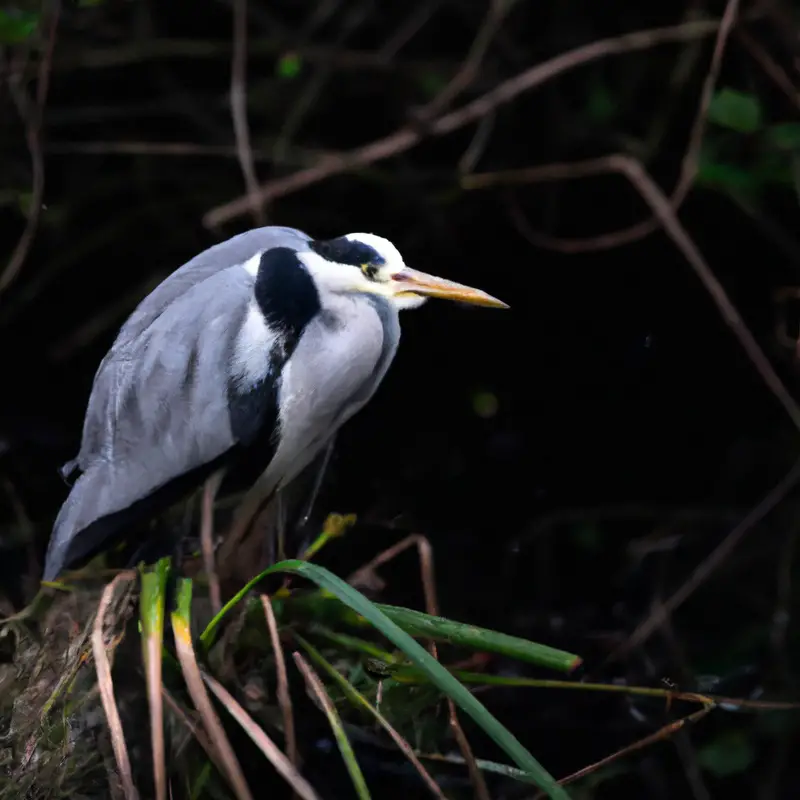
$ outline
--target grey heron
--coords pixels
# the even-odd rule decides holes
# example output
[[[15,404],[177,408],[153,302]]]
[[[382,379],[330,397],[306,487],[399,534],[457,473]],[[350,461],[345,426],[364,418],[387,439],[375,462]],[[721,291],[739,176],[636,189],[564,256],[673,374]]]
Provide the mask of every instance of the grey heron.
[[[418,307],[430,296],[503,309],[506,304],[477,289],[408,268],[395,245],[380,236],[359,232],[321,241],[293,228],[269,226],[245,232],[205,250],[175,271],[145,297],[123,325],[95,375],[85,416],[79,454],[62,468],[63,475],[78,475],[56,518],[46,556],[43,580],[51,581],[124,538],[127,526],[163,509],[247,453],[260,459],[259,498],[269,497],[288,485],[325,447],[337,430],[369,401],[390,367],[400,339],[398,311]]]

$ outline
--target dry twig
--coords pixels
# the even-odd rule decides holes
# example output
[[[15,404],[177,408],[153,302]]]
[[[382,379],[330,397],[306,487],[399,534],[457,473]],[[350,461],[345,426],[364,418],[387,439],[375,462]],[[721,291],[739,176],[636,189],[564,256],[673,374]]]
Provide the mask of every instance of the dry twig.
[[[246,67],[247,63],[247,0],[233,0],[233,12],[234,24],[230,95],[231,111],[236,142],[237,155],[247,191],[247,197],[254,220],[257,225],[265,225],[265,216],[262,203],[257,196],[258,185],[251,145],[247,115]]]
[[[426,613],[435,616],[439,616],[439,610],[434,571],[433,551],[428,539],[420,534],[411,534],[379,554],[348,577],[347,582],[353,585],[365,585],[374,587],[376,583],[375,569],[396,557],[411,546],[416,545],[419,553],[421,578],[424,592]],[[459,722],[455,705],[449,696],[446,700],[448,707],[449,723],[468,769],[477,797],[481,800],[491,800],[484,777],[477,763],[468,740]],[[427,646],[432,656],[438,659],[438,652],[435,642],[430,641]]]
[[[319,797],[313,788],[291,763],[288,759],[228,691],[213,677],[203,671],[202,677],[219,701],[223,704],[252,740],[273,765],[277,771],[303,800],[319,800]]]
[[[252,796],[238,760],[205,688],[196,657],[189,628],[177,614],[172,613],[172,622],[176,652],[190,697],[201,717],[209,738],[216,752],[238,800],[252,800]]]
[[[220,581],[215,567],[214,548],[214,502],[224,475],[224,470],[219,470],[206,480],[203,489],[201,503],[201,545],[204,567],[209,586],[210,603],[214,614],[218,614],[222,607]]]
[[[489,7],[464,60],[456,73],[439,93],[428,104],[418,111],[417,116],[425,121],[432,119],[453,102],[477,77],[483,60],[494,37],[515,0],[490,0]]]
[[[710,703],[697,711],[685,717],[665,725],[657,731],[643,738],[600,760],[581,769],[558,781],[559,784],[564,785],[574,782],[621,758],[671,736],[683,729],[688,725],[696,722],[703,718],[713,709],[714,705]],[[531,800],[542,800],[547,795],[539,791]]]
[[[98,686],[103,707],[109,727],[112,747],[119,772],[123,790],[126,800],[138,800],[139,794],[133,782],[131,767],[119,712],[115,701],[110,662],[106,649],[104,631],[104,621],[107,610],[112,601],[118,584],[135,580],[137,574],[133,571],[126,571],[117,575],[105,588],[99,604],[92,634],[92,648],[98,680]]]
[[[670,198],[671,206],[677,210],[683,203],[691,190],[697,173],[699,157],[705,131],[707,114],[720,71],[724,52],[738,13],[739,0],[728,0],[717,34],[710,66],[704,81],[687,148],[681,164],[679,178]],[[583,238],[563,238],[532,230],[528,224],[521,225],[521,212],[513,205],[512,219],[522,234],[536,245],[564,253],[574,254],[614,248],[637,241],[656,231],[663,224],[656,214],[651,214],[649,218],[628,227],[600,235]]]
[[[707,36],[717,30],[721,24],[716,20],[686,22],[678,25],[635,32],[590,43],[566,52],[535,66],[500,84],[490,91],[464,106],[438,118],[425,127],[424,133],[410,126],[344,154],[329,157],[308,168],[259,186],[257,196],[261,202],[266,202],[302,189],[331,177],[405,152],[420,142],[426,136],[442,136],[479,120],[498,107],[510,102],[522,93],[535,88],[563,73],[596,60],[621,53],[648,49],[661,43],[685,41]],[[248,211],[250,204],[249,197],[240,197],[209,210],[204,216],[203,223],[208,227],[215,227]]]
[[[614,155],[572,164],[555,164],[515,172],[487,173],[463,179],[473,188],[535,180],[557,180],[607,172],[618,172],[625,176],[649,206],[669,237],[691,266],[711,296],[724,320],[740,343],[767,386],[783,407],[795,426],[800,432],[800,408],[776,372],[729,297],[679,220],[669,200],[637,160],[625,155]],[[688,581],[646,619],[634,632],[623,648],[625,652],[642,642],[713,573],[749,530],[773,509],[800,479],[800,460],[770,493],[761,501],[696,569]],[[618,657],[620,650],[610,657]]]
[[[709,555],[697,565],[687,580],[665,601],[659,604],[634,630],[624,643],[607,657],[607,661],[617,660],[625,655],[648,639],[667,619],[676,609],[686,601],[701,584],[707,580],[710,576],[732,552],[748,532],[771,512],[797,484],[800,479],[800,459],[781,480],[725,537]]]
[[[277,675],[277,698],[282,711],[287,755],[290,762],[296,767],[298,766],[298,756],[294,725],[293,709],[288,684],[288,677],[283,649],[281,643],[276,620],[269,596],[264,593],[261,598],[275,656]]]
[[[788,75],[757,40],[744,30],[738,30],[737,38],[753,59],[784,93],[795,108],[800,109],[800,95]]]
[[[39,64],[35,106],[31,109],[27,94],[21,85],[22,75],[14,74],[10,81],[13,96],[25,124],[27,145],[31,156],[33,177],[33,184],[26,225],[6,267],[0,277],[0,294],[6,289],[17,276],[29,252],[37,227],[43,200],[45,175],[42,145],[42,124],[45,105],[47,97],[58,22],[60,14],[60,0],[54,0],[50,14],[47,44]]]
[[[295,651],[293,655],[294,660],[306,683],[308,691],[315,696],[327,717],[333,733],[342,754],[345,759],[359,797],[370,796],[363,776],[357,764],[353,767],[355,757],[348,739],[345,733],[337,710],[322,681],[315,671],[299,652]],[[351,758],[347,758],[348,754]]]

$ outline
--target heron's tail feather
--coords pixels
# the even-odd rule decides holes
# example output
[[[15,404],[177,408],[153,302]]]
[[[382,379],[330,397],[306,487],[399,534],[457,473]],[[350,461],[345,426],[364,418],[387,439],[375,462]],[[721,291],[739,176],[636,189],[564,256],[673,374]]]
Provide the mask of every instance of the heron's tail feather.
[[[96,554],[110,535],[109,524],[115,509],[112,504],[111,479],[107,470],[91,467],[77,479],[57,516],[46,555],[43,579],[51,582],[66,568],[84,561]]]

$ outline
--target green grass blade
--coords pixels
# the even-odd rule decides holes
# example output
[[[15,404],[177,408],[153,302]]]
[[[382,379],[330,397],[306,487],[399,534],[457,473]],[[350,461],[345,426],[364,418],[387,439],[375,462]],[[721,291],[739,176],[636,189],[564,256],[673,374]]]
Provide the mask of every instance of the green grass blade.
[[[567,673],[571,672],[583,662],[578,655],[503,633],[401,607],[375,603],[377,607],[409,635],[480,651],[498,653],[524,662]],[[321,592],[295,595],[281,601],[289,609],[296,609],[317,619],[338,620],[354,626],[362,626],[366,624],[358,615],[343,608],[337,601]]]
[[[331,664],[324,657],[316,648],[295,632],[294,637],[306,651],[310,658],[327,673],[330,678],[336,683],[353,706],[366,711],[383,727],[417,770],[433,796],[441,800],[447,800],[438,785],[421,763],[411,747],[391,725],[385,717]]]
[[[377,659],[388,665],[394,665],[398,659],[394,654],[378,647],[373,643],[357,637],[339,633],[322,626],[313,625],[310,629],[310,633],[337,645],[342,648],[361,653],[373,659]]]
[[[569,796],[509,730],[487,710],[479,700],[420,645],[363,595],[344,581],[318,565],[296,560],[287,560],[273,565],[251,581],[225,605],[211,621],[201,636],[201,640],[207,648],[213,640],[216,629],[226,614],[240,602],[259,581],[271,574],[287,572],[301,576],[334,594],[341,601],[373,625],[427,675],[430,681],[470,716],[521,769],[530,774],[540,788],[553,800],[569,800]]]
[[[382,604],[378,604],[378,608],[410,635],[477,650],[502,654],[522,661],[564,672],[571,672],[583,662],[579,656],[544,645],[499,632],[466,624],[404,608]]]
[[[305,551],[302,555],[302,560],[310,561],[330,540],[344,536],[348,528],[352,527],[356,521],[356,517],[354,514],[342,515],[333,513],[329,515],[325,521],[322,532],[318,536]]]
[[[478,768],[484,771],[500,775],[506,778],[535,786],[535,782],[529,774],[515,767],[483,759],[476,759],[476,764]],[[455,755],[449,755],[418,753],[419,758],[429,761],[467,766],[463,757]]]
[[[141,637],[151,724],[151,743],[153,759],[154,786],[157,800],[167,800],[167,791],[162,686],[162,656],[164,625],[166,588],[170,566],[170,558],[161,558],[153,568],[142,572],[140,604]]]
[[[320,702],[327,717],[341,754],[351,778],[357,797],[361,800],[371,800],[371,796],[365,780],[351,745],[342,724],[341,719],[320,678],[303,658],[299,651],[293,654],[296,663],[306,682],[309,690],[315,694]]]

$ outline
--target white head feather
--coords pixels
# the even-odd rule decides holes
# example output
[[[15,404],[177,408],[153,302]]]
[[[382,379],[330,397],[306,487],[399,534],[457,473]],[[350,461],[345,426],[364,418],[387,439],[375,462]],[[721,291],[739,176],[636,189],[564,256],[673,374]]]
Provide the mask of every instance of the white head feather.
[[[346,264],[340,264],[329,260],[312,251],[298,252],[298,257],[306,266],[320,287],[335,293],[351,293],[355,292],[376,294],[386,298],[399,310],[417,308],[427,301],[426,297],[409,293],[399,294],[403,289],[402,284],[395,284],[390,277],[406,267],[403,257],[393,243],[387,239],[375,234],[359,232],[347,234],[344,238],[349,241],[361,243],[373,249],[385,261],[379,270],[385,277],[381,280],[371,280],[364,275],[359,268]]]

